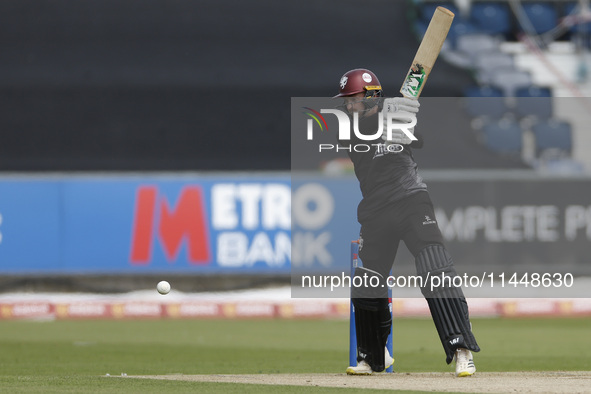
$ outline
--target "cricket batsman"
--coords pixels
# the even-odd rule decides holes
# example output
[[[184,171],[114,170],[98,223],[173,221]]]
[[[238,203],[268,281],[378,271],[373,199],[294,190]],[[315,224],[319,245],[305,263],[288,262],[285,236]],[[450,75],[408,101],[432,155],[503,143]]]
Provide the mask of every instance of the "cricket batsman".
[[[364,265],[355,269],[354,276],[373,278],[373,281],[361,281],[357,283],[378,283],[382,286],[353,287],[351,295],[355,311],[357,350],[357,365],[349,366],[346,371],[349,375],[367,375],[384,370],[395,362],[385,347],[391,329],[392,317],[388,303],[388,290],[386,279],[390,274],[400,241],[403,241],[415,259],[417,274],[423,278],[446,275],[452,278],[457,275],[450,255],[443,243],[443,238],[435,218],[434,210],[427,187],[418,173],[411,149],[422,147],[423,141],[414,131],[420,105],[418,100],[401,97],[384,99],[381,85],[376,75],[368,69],[355,69],[345,73],[340,80],[337,98],[343,98],[343,109],[352,117],[357,115],[359,131],[365,135],[375,135],[381,121],[384,133],[371,143],[372,150],[363,153],[348,148],[348,154],[354,165],[354,171],[361,187],[362,199],[358,206],[357,215],[360,224],[359,255]],[[480,349],[472,332],[467,303],[461,288],[451,286],[434,288],[423,281],[421,291],[426,300],[445,353],[447,365],[455,360],[456,377],[472,376],[476,371],[472,354]],[[360,143],[369,144],[352,133],[351,140],[338,141],[345,148]],[[399,124],[399,129],[387,131],[387,122]]]

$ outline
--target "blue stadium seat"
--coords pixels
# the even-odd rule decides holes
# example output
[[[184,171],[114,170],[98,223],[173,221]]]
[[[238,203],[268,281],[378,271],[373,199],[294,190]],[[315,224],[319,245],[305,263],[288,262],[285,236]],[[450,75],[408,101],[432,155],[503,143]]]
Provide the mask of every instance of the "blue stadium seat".
[[[572,126],[567,122],[554,119],[550,119],[543,122],[539,122],[532,126],[532,130],[535,139],[536,155],[539,157],[547,153],[568,157],[572,154]]]
[[[471,21],[480,31],[491,34],[506,34],[510,32],[512,28],[511,21],[511,14],[508,4],[500,2],[474,2],[471,7],[470,16]]]
[[[497,88],[489,86],[469,86],[464,89],[464,97],[503,97],[503,91]]]
[[[539,34],[547,32],[557,26],[558,22],[558,18],[556,6],[551,2],[523,2],[522,4],[525,14],[530,21],[536,33]]]
[[[472,117],[485,117],[489,119],[498,119],[508,112],[506,102],[501,90],[490,86],[471,86],[464,89],[464,98],[463,103],[465,111]]]
[[[552,92],[550,88],[546,87],[534,86],[527,87],[516,89],[516,97],[552,97]]]
[[[447,40],[449,40],[453,46],[457,46],[456,45],[458,38],[465,35],[469,35],[473,34],[478,33],[477,27],[473,25],[470,21],[464,20],[460,18],[454,18],[452,25],[448,33]]]
[[[538,120],[542,120],[550,118],[553,116],[553,102],[552,93],[549,88],[543,87],[532,86],[526,88],[516,89],[515,113],[521,117],[533,116]]]
[[[469,115],[473,117],[485,117],[491,119],[498,119],[504,116],[509,110],[506,104],[504,97],[468,97],[464,99],[464,108]]]
[[[521,155],[523,145],[522,128],[516,123],[507,119],[503,119],[485,124],[482,129],[482,136],[484,145],[491,151],[502,154]]]

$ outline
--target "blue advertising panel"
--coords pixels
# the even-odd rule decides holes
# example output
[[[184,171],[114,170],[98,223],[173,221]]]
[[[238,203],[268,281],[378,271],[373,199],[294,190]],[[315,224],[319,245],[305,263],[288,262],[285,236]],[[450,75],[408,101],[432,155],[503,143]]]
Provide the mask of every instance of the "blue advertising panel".
[[[57,270],[62,269],[61,247],[63,243],[61,223],[61,191],[59,182],[55,182],[7,180],[0,182],[0,271],[7,272]]]
[[[127,181],[79,181],[65,185],[65,236],[68,241],[65,245],[65,267],[67,271],[124,272],[182,272],[205,273],[232,272],[264,273],[269,272],[289,273],[290,268],[290,186],[287,177],[274,179],[206,177],[171,179],[149,178]]]
[[[350,241],[358,239],[360,226],[357,220],[357,205],[361,198],[359,186],[352,175],[343,177],[328,177],[292,176],[292,217],[293,221],[292,232],[292,273],[296,274],[314,271],[328,273],[347,272],[350,268]]]
[[[359,186],[353,176],[319,177],[311,175],[295,176],[280,174],[241,176],[231,174],[191,175],[7,177],[0,179],[0,273],[24,274],[145,273],[170,272],[196,274],[288,274],[292,272],[348,272],[350,241],[357,239],[359,231],[355,210],[360,199]],[[427,180],[435,204],[437,221],[458,268],[465,273],[493,266],[506,271],[533,267],[560,272],[567,270],[576,274],[589,274],[588,249],[591,238],[591,208],[588,200],[591,184],[587,179],[541,179],[533,180],[465,179],[457,180]],[[398,272],[414,272],[413,257],[401,246],[396,264]]]
[[[17,181],[0,181],[0,235],[0,271],[11,273],[138,273],[161,272],[214,273],[289,273],[291,265],[291,193],[290,180],[288,175],[252,176],[169,176],[154,176],[62,177],[51,183],[37,180]]]

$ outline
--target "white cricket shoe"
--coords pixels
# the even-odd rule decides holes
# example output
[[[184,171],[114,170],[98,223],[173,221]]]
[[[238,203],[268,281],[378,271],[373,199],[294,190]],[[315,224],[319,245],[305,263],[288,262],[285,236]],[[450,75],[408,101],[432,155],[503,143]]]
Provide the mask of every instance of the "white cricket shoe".
[[[346,369],[346,373],[349,375],[370,375],[374,372],[370,366],[366,361],[363,360],[359,362],[357,366],[350,366]]]
[[[472,354],[470,350],[463,348],[458,348],[455,353],[456,367],[456,377],[464,377],[473,375],[477,371],[474,363]]]
[[[386,369],[393,365],[394,361],[395,361],[393,357],[390,354],[387,347],[385,349],[385,369]]]
[[[345,372],[349,375],[370,375],[374,372],[369,364],[363,360],[358,363],[358,366],[349,366]],[[385,350],[385,367],[384,371],[391,366],[392,366],[395,360],[391,356],[387,348]]]

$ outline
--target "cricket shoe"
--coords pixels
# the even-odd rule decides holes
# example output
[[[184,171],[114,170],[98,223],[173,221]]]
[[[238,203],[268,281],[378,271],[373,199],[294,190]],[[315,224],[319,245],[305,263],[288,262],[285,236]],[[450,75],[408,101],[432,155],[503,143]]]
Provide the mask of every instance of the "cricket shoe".
[[[387,347],[385,349],[385,370],[393,365],[394,361],[395,361],[393,357],[390,354]]]
[[[373,371],[371,367],[365,360],[361,360],[358,364],[357,366],[350,366],[346,369],[346,373],[349,375],[369,375],[373,374]]]
[[[463,348],[458,348],[455,353],[456,367],[456,377],[464,377],[473,375],[477,371],[474,363],[472,354],[470,350]]]
[[[349,366],[346,370],[347,375],[370,375],[374,373],[371,367],[366,361],[362,360],[358,364],[357,366]],[[386,347],[385,352],[385,364],[384,362],[385,367],[384,372],[388,368],[394,364],[394,360],[389,353],[388,349]]]

